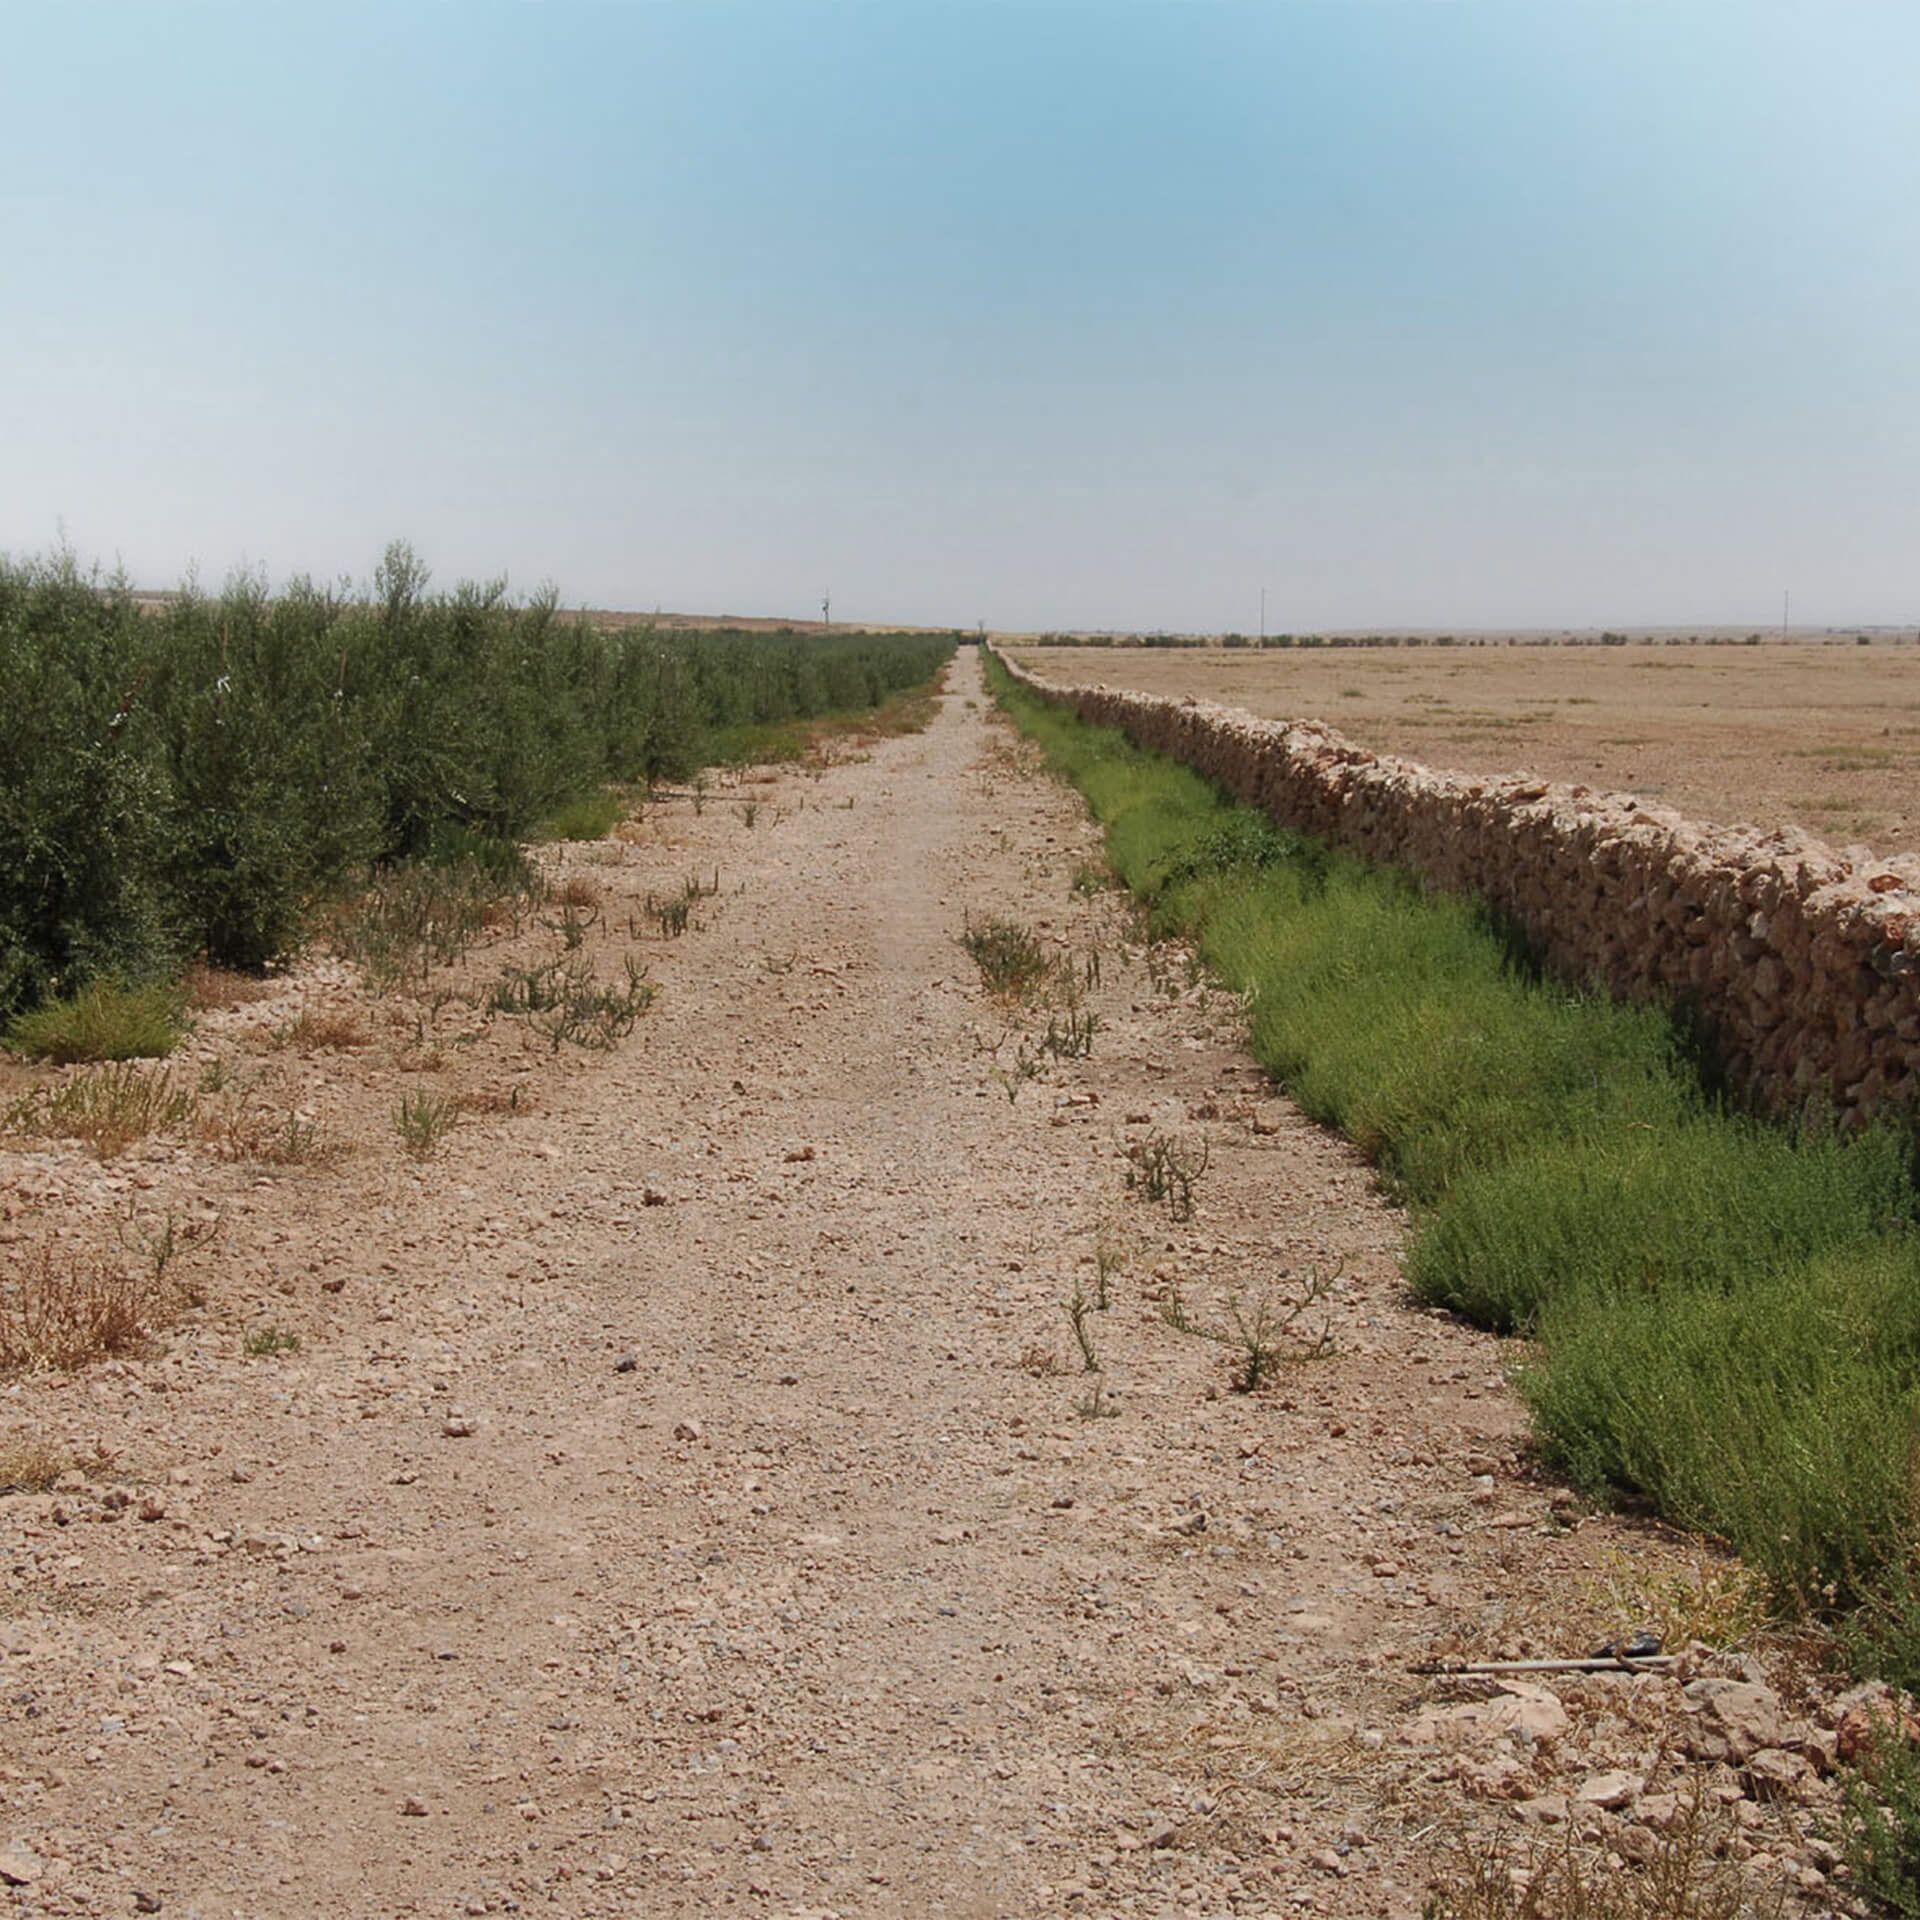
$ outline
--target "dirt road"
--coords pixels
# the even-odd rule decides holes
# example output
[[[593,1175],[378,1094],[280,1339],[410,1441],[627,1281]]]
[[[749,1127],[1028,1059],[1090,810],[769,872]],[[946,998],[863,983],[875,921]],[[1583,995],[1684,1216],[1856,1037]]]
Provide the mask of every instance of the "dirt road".
[[[1605,1521],[1567,1527],[1516,1464],[1521,1424],[1492,1341],[1406,1307],[1394,1273],[1401,1228],[1353,1157],[1274,1098],[1238,1049],[1236,1007],[1166,952],[1127,947],[1120,897],[1073,889],[1099,848],[1074,796],[1033,772],[961,655],[932,727],[851,762],[654,807],[626,838],[567,855],[603,902],[589,951],[645,951],[662,995],[617,1053],[557,1054],[504,1018],[455,1034],[456,1002],[372,1003],[335,962],[200,1025],[193,1044],[203,1083],[240,1071],[357,1150],[338,1163],[278,1170],[157,1143],[103,1166],[74,1148],[4,1154],[9,1250],[195,1212],[224,1224],[193,1270],[208,1299],[154,1357],[0,1389],[0,1439],[45,1438],[92,1463],[53,1492],[0,1497],[0,1878],[30,1911],[262,1916],[525,1912],[595,1915],[1417,1914],[1438,1821],[1479,1792],[1518,1802],[1633,1744],[1643,1681],[1600,1683],[1490,1763],[1464,1720],[1444,1740],[1417,1720],[1440,1696],[1404,1664],[1432,1647],[1558,1652],[1632,1538]],[[1100,1025],[1088,1059],[1041,1054],[1047,1016],[997,1010],[957,942],[966,920],[998,912],[1038,927],[1084,980]],[[1168,1323],[1170,1303],[1204,1326],[1299,1299],[1325,1287],[1271,1388],[1234,1393],[1229,1348]],[[1205,1160],[1190,1221],[1127,1190],[1128,1146],[1158,1138]],[[437,1159],[408,1160],[389,1122],[395,1101],[420,1086],[467,1092],[471,1112]],[[365,1020],[363,1044],[298,1056],[270,1036],[321,1005]],[[681,938],[648,932],[646,900],[718,872]],[[1100,1373],[1087,1372],[1065,1303],[1099,1293],[1082,1318]]]

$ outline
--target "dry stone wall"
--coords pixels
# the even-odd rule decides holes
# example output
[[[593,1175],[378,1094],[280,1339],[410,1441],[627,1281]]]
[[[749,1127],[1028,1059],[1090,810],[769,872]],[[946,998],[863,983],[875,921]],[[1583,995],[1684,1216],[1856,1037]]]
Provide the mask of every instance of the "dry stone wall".
[[[1322,723],[1263,721],[1238,710],[1099,687],[1060,689],[1009,663],[1014,676],[1038,694],[1197,768],[1239,799],[1342,848],[1410,870],[1428,884],[1480,898],[1519,921],[1552,971],[1629,998],[1687,1002],[1709,1024],[1735,1083],[1772,1108],[1824,1102],[1852,1117],[1886,1106],[1920,1106],[1920,857],[1875,858],[1866,848],[1835,849],[1801,831],[1708,827],[1626,795],[1523,779],[1449,773],[1362,749]]]

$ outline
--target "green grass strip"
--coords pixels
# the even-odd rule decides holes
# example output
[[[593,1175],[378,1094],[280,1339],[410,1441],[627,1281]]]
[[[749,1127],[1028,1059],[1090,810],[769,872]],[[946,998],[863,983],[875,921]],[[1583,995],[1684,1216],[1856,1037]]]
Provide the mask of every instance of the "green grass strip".
[[[1920,1625],[1902,1625],[1920,1530],[1920,1251],[1911,1135],[1888,1125],[1848,1139],[1814,1122],[1776,1126],[1731,1109],[1704,1090],[1697,1056],[1671,1016],[1538,979],[1480,909],[1303,839],[1224,797],[1199,775],[1032,697],[989,660],[995,697],[1085,796],[1106,831],[1109,859],[1163,933],[1180,932],[1246,1001],[1253,1053],[1310,1115],[1354,1139],[1412,1215],[1407,1277],[1417,1297],[1529,1342],[1515,1373],[1543,1443],[1587,1490],[1643,1499],[1677,1522],[1723,1537],[1770,1576],[1782,1601],[1870,1618],[1887,1663],[1920,1673]]]

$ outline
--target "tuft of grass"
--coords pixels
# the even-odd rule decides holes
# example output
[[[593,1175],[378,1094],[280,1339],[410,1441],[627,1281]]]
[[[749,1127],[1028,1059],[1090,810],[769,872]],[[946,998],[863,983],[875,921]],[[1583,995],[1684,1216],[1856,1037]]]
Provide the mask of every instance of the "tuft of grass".
[[[245,1352],[251,1357],[260,1358],[298,1351],[302,1345],[299,1333],[275,1324],[269,1324],[249,1331],[245,1339]]]
[[[100,981],[68,997],[50,999],[9,1021],[4,1032],[5,1044],[13,1051],[59,1064],[164,1058],[183,1037],[184,996],[179,989],[166,985],[126,986]]]
[[[195,1109],[195,1096],[177,1087],[166,1069],[155,1070],[132,1061],[122,1061],[64,1079],[53,1086],[36,1089],[14,1101],[0,1118],[0,1131],[27,1137],[79,1139],[104,1159],[115,1157],[133,1143],[154,1133],[176,1130],[186,1123]]]
[[[258,976],[200,963],[189,968],[183,980],[183,991],[187,1005],[198,1011],[219,1011],[254,1002],[273,990],[272,983]]]
[[[959,941],[979,969],[983,986],[990,996],[1001,1002],[1016,1003],[1032,1000],[1050,983],[1054,964],[1040,938],[1016,921],[999,916],[990,916],[976,923],[969,918]]]
[[[394,1109],[394,1126],[406,1151],[414,1158],[424,1160],[434,1156],[460,1121],[461,1103],[454,1097],[437,1097],[424,1092],[406,1094]]]
[[[557,841],[595,841],[605,838],[629,816],[630,808],[625,797],[612,788],[603,788],[569,801],[547,817],[534,831],[534,839]]]
[[[34,1435],[14,1435],[0,1441],[0,1494],[40,1494],[51,1492],[64,1474],[80,1464]]]

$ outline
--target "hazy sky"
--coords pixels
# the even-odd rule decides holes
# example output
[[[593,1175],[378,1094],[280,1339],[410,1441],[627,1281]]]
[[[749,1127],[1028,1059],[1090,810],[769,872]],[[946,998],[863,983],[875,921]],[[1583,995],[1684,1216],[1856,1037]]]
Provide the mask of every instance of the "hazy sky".
[[[830,586],[835,619],[1242,630],[1310,627],[1755,622],[1864,622],[1920,619],[1920,10],[1907,0],[691,0],[186,5],[0,0],[0,552],[70,546],[155,586],[252,567],[366,579],[388,539],[410,539],[442,583],[506,573],[517,589],[553,580],[569,603],[809,615]]]

